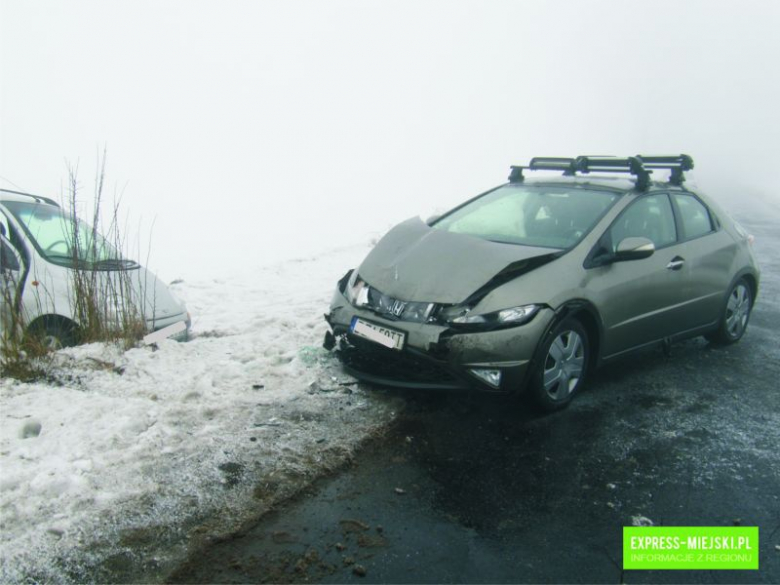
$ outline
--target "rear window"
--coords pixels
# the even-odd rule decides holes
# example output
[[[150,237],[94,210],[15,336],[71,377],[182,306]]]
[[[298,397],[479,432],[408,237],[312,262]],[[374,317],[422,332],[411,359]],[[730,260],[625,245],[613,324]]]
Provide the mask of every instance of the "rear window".
[[[433,228],[454,233],[459,233],[501,243],[564,249],[576,245],[620,195],[610,192],[560,187],[505,185],[446,215],[433,224]]]
[[[713,231],[712,221],[708,209],[700,201],[691,195],[679,194],[673,194],[674,199],[680,212],[680,217],[685,239],[695,238],[704,235]]]

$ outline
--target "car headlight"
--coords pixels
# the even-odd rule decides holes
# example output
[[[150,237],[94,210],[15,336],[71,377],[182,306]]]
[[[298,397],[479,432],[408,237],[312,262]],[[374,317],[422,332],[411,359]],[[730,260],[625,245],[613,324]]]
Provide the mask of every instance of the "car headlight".
[[[531,320],[541,306],[532,304],[508,308],[494,312],[472,315],[469,311],[462,308],[452,308],[442,311],[442,316],[447,323],[456,326],[468,326],[482,328],[487,328],[520,325]]]
[[[368,295],[369,289],[366,283],[358,275],[357,270],[353,270],[351,275],[345,287],[345,295],[350,303],[357,307],[365,306],[368,302]]]
[[[435,321],[431,316],[431,315],[436,306],[434,303],[418,302],[407,302],[405,307],[401,315],[401,318],[406,321],[423,323]]]

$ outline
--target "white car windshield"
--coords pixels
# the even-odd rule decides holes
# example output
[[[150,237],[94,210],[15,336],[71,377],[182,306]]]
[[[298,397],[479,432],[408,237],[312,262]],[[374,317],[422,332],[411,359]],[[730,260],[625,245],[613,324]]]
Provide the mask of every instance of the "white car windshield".
[[[22,225],[40,254],[48,260],[56,264],[71,266],[77,265],[98,268],[113,269],[131,268],[138,265],[133,261],[124,259],[114,246],[107,241],[87,224],[67,214],[59,208],[48,204],[6,201],[2,204],[11,212]]]
[[[615,193],[578,188],[514,185],[506,185],[488,193],[447,214],[433,224],[433,228],[455,233],[461,233],[496,242],[532,246],[566,249],[578,243],[620,195]]]

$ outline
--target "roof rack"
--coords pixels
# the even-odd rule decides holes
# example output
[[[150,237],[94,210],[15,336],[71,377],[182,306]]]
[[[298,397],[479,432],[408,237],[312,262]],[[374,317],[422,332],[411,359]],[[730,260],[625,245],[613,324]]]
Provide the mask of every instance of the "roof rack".
[[[593,172],[616,172],[629,173],[636,176],[636,182],[638,190],[645,190],[649,184],[649,180],[650,172],[644,168],[640,159],[636,157],[631,157],[623,158],[603,156],[581,156],[576,159],[577,171],[586,174]]]
[[[683,172],[694,168],[694,164],[691,156],[683,154],[677,155],[636,155],[645,169],[669,169],[671,172],[669,182],[675,185],[681,185],[685,179]]]
[[[510,174],[508,178],[510,183],[519,183],[524,181],[523,170],[529,168],[522,166],[510,166]]]
[[[0,192],[9,193],[29,197],[34,199],[39,202],[44,202],[53,206],[60,207],[58,203],[52,199],[45,197],[28,193],[12,190],[8,189],[0,188]]]
[[[523,170],[539,170],[562,171],[565,176],[574,176],[576,172],[575,158],[557,157],[533,157],[528,166],[511,166],[511,171],[508,180],[512,183],[523,182],[525,178],[523,174]]]
[[[563,174],[571,176],[575,175],[576,169],[576,161],[574,158],[554,157],[535,157],[531,159],[529,167],[530,170],[556,170],[563,171]]]
[[[639,155],[625,158],[611,156],[593,155],[579,156],[575,158],[553,157],[534,157],[528,166],[512,166],[509,181],[513,183],[524,182],[523,170],[545,170],[562,171],[565,176],[573,176],[578,173],[587,174],[594,172],[607,172],[628,173],[636,176],[636,186],[638,190],[645,190],[649,186],[652,169],[671,169],[669,184],[680,185],[685,181],[683,172],[694,168],[693,158],[684,154],[677,155]]]

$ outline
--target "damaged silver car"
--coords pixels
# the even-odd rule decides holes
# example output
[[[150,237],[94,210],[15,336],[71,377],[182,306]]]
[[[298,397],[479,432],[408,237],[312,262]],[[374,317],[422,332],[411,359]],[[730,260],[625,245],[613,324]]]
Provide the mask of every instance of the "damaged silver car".
[[[326,319],[331,328],[323,345],[337,352],[347,372],[361,380],[388,386],[427,389],[476,389],[506,393],[524,393],[547,412],[565,407],[582,387],[590,370],[634,350],[703,334],[716,343],[733,343],[743,337],[759,287],[759,271],[751,247],[752,237],[711,200],[684,187],[684,172],[694,167],[689,155],[669,156],[534,158],[527,167],[513,167],[508,182],[426,222],[414,217],[398,225],[384,236],[357,269],[349,271],[339,282]],[[662,181],[652,180],[654,170],[669,177]]]

